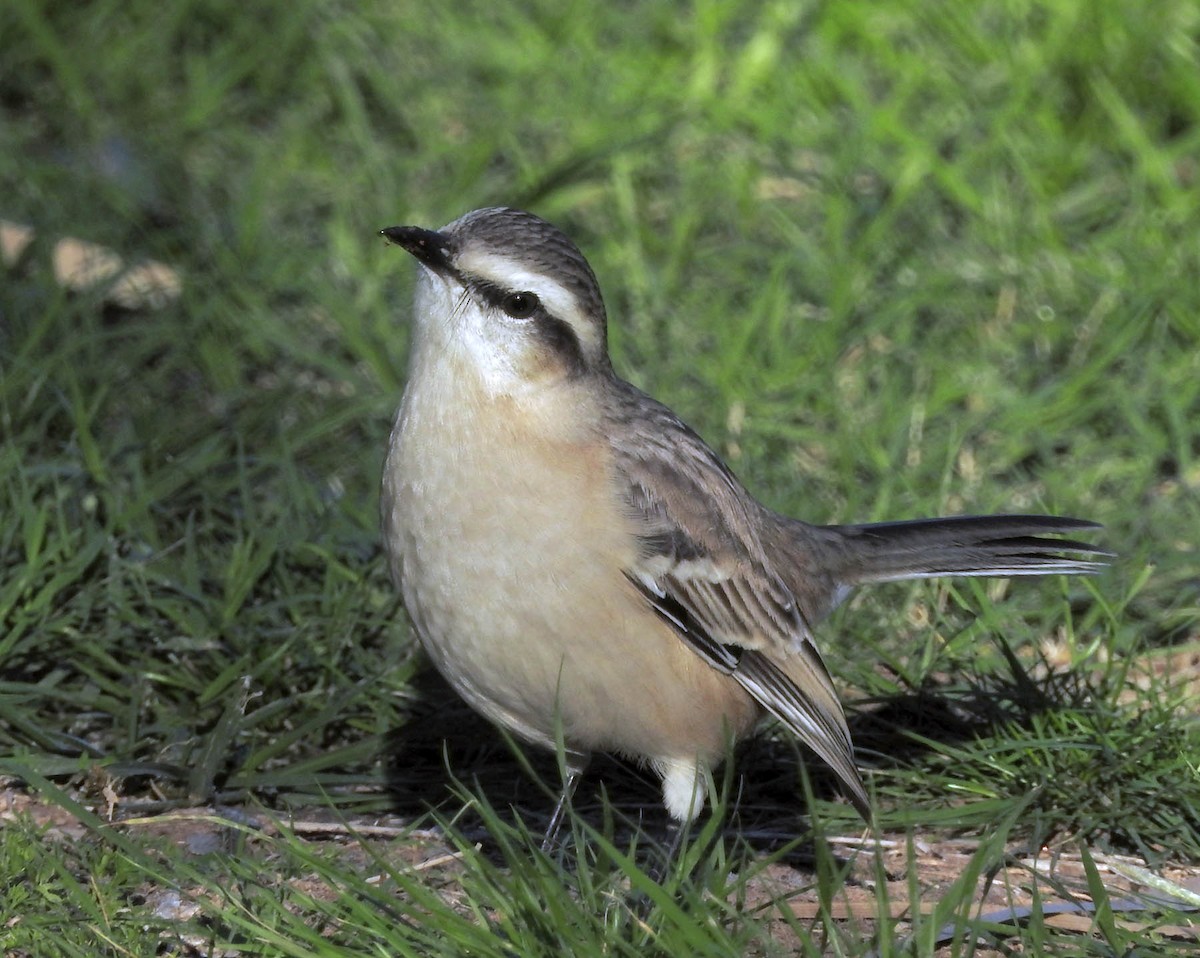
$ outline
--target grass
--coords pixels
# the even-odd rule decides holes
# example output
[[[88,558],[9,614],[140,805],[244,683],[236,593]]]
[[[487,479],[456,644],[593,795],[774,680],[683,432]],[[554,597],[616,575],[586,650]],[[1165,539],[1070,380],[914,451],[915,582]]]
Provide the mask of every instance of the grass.
[[[1200,516],[1200,148],[1200,15],[1191,3],[888,3],[469,3],[96,2],[80,8],[16,0],[0,8],[0,217],[36,227],[36,241],[0,283],[0,758],[8,813],[0,837],[0,942],[10,955],[637,954],[983,954],[976,934],[1053,954],[1172,953],[1188,914],[1174,904],[1139,912],[1131,932],[1106,862],[1129,854],[1163,872],[1200,863],[1197,690]],[[1121,561],[1095,581],[894,585],[858,595],[818,632],[848,702],[893,860],[836,853],[858,827],[815,770],[808,800],[796,751],[768,737],[740,757],[725,830],[712,823],[661,891],[647,878],[652,837],[626,823],[654,798],[635,773],[614,766],[581,802],[582,857],[565,867],[535,850],[547,801],[485,727],[436,705],[378,551],[375,496],[390,419],[403,385],[411,266],[375,234],[396,222],[436,226],[489,202],[530,207],[566,228],[590,257],[606,293],[616,366],[693,422],[769,505],[817,522],[1043,509],[1100,520]],[[181,297],[157,311],[121,311],[98,289],[68,294],[52,276],[51,247],[68,235],[169,264],[183,277]],[[1083,932],[1039,915],[1018,926],[976,918],[982,880],[1043,848],[1081,856],[1080,888],[1032,884],[1035,896],[1092,895],[1099,908]],[[920,848],[968,842],[956,877],[924,882]],[[197,851],[178,828],[120,824],[187,810],[208,820]],[[343,830],[320,841],[288,824],[314,816]],[[467,785],[447,785],[440,741],[464,722],[448,761]],[[876,920],[855,918],[853,892],[867,889]],[[362,830],[376,819],[401,823],[388,841]]]

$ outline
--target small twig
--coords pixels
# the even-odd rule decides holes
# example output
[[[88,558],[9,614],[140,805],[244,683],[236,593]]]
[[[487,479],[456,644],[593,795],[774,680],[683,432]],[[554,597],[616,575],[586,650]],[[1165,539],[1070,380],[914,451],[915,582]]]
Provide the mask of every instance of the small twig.
[[[1107,864],[1114,871],[1135,882],[1154,889],[1170,899],[1173,905],[1185,904],[1190,907],[1184,910],[1200,909],[1200,895],[1182,886],[1139,866],[1123,862],[1111,861]]]
[[[893,849],[905,847],[906,842],[877,838],[868,835],[863,836],[826,836],[822,840],[829,845],[853,847],[863,849]]]
[[[431,869],[454,862],[459,861],[463,858],[463,852],[457,851],[444,854],[413,866],[411,870],[418,872]],[[473,850],[478,851],[482,848],[482,844],[476,843]]]
[[[386,838],[402,837],[411,833],[411,827],[407,825],[396,826],[378,825],[357,825],[339,822],[293,821],[287,826],[293,833],[304,835],[343,835],[347,836],[358,835],[369,837]]]

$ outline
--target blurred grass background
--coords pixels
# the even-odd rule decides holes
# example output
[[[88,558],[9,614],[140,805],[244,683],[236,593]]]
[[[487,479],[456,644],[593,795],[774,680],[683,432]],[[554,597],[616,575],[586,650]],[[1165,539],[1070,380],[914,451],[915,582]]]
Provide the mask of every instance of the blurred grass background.
[[[275,810],[321,803],[357,813],[389,808],[384,769],[392,736],[410,720],[419,666],[377,547],[376,492],[390,418],[403,386],[411,264],[376,236],[384,225],[438,225],[482,204],[526,206],[568,230],[590,259],[606,292],[616,367],[694,424],[769,505],[812,521],[856,521],[954,512],[1051,511],[1101,520],[1121,562],[1097,582],[886,588],[859,597],[818,633],[860,723],[884,822],[905,828],[968,827],[984,830],[1033,793],[1023,835],[1083,835],[1119,849],[1200,857],[1194,685],[1170,687],[1198,636],[1200,495],[1200,9],[1193,2],[795,2],[457,3],[198,0],[73,4],[12,0],[0,6],[0,217],[35,227],[38,239],[0,281],[0,752],[12,786],[48,785],[90,802],[100,785],[129,802],[257,802]],[[68,294],[52,277],[51,248],[64,235],[103,244],[131,262],[151,257],[180,271],[181,297],[154,312],[114,309],[102,289]],[[872,752],[870,710],[934,690],[970,718],[965,744],[938,734],[899,767]],[[961,704],[984,690],[995,714]],[[15,838],[8,855],[39,855]]]

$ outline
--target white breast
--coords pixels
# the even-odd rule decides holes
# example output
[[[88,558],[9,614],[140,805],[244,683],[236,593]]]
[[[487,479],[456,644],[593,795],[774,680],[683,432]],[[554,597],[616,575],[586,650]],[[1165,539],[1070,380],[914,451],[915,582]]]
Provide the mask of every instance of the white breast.
[[[634,564],[636,540],[609,475],[608,444],[587,427],[589,412],[578,406],[568,415],[553,402],[583,402],[565,392],[520,407],[472,388],[470,375],[443,356],[432,376],[428,365],[407,391],[392,434],[383,487],[384,534],[389,557],[416,632],[439,670],[475,709],[529,741],[552,748],[560,731],[568,745],[581,751],[609,750],[646,758],[662,768],[714,761],[723,753],[727,735],[744,733],[759,711],[737,682],[711,668],[664,624],[624,576]]]
[[[469,375],[426,375],[410,385],[393,431],[384,480],[385,539],[411,620],[437,667],[475,708],[528,739],[552,746],[564,661],[598,654],[585,646],[591,636],[586,624],[603,620],[623,629],[630,610],[620,569],[627,565],[631,541],[609,493],[606,465],[597,446],[535,437],[520,423],[522,410],[469,389]],[[610,582],[597,582],[596,569],[613,569]]]

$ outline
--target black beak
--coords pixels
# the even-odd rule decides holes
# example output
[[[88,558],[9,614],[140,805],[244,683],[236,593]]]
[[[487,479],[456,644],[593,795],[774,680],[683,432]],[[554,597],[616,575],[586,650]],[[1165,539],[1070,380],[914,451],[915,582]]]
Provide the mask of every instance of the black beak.
[[[450,271],[450,239],[445,235],[436,231],[410,226],[399,226],[382,229],[381,234],[391,242],[403,248],[431,269],[441,272]]]

